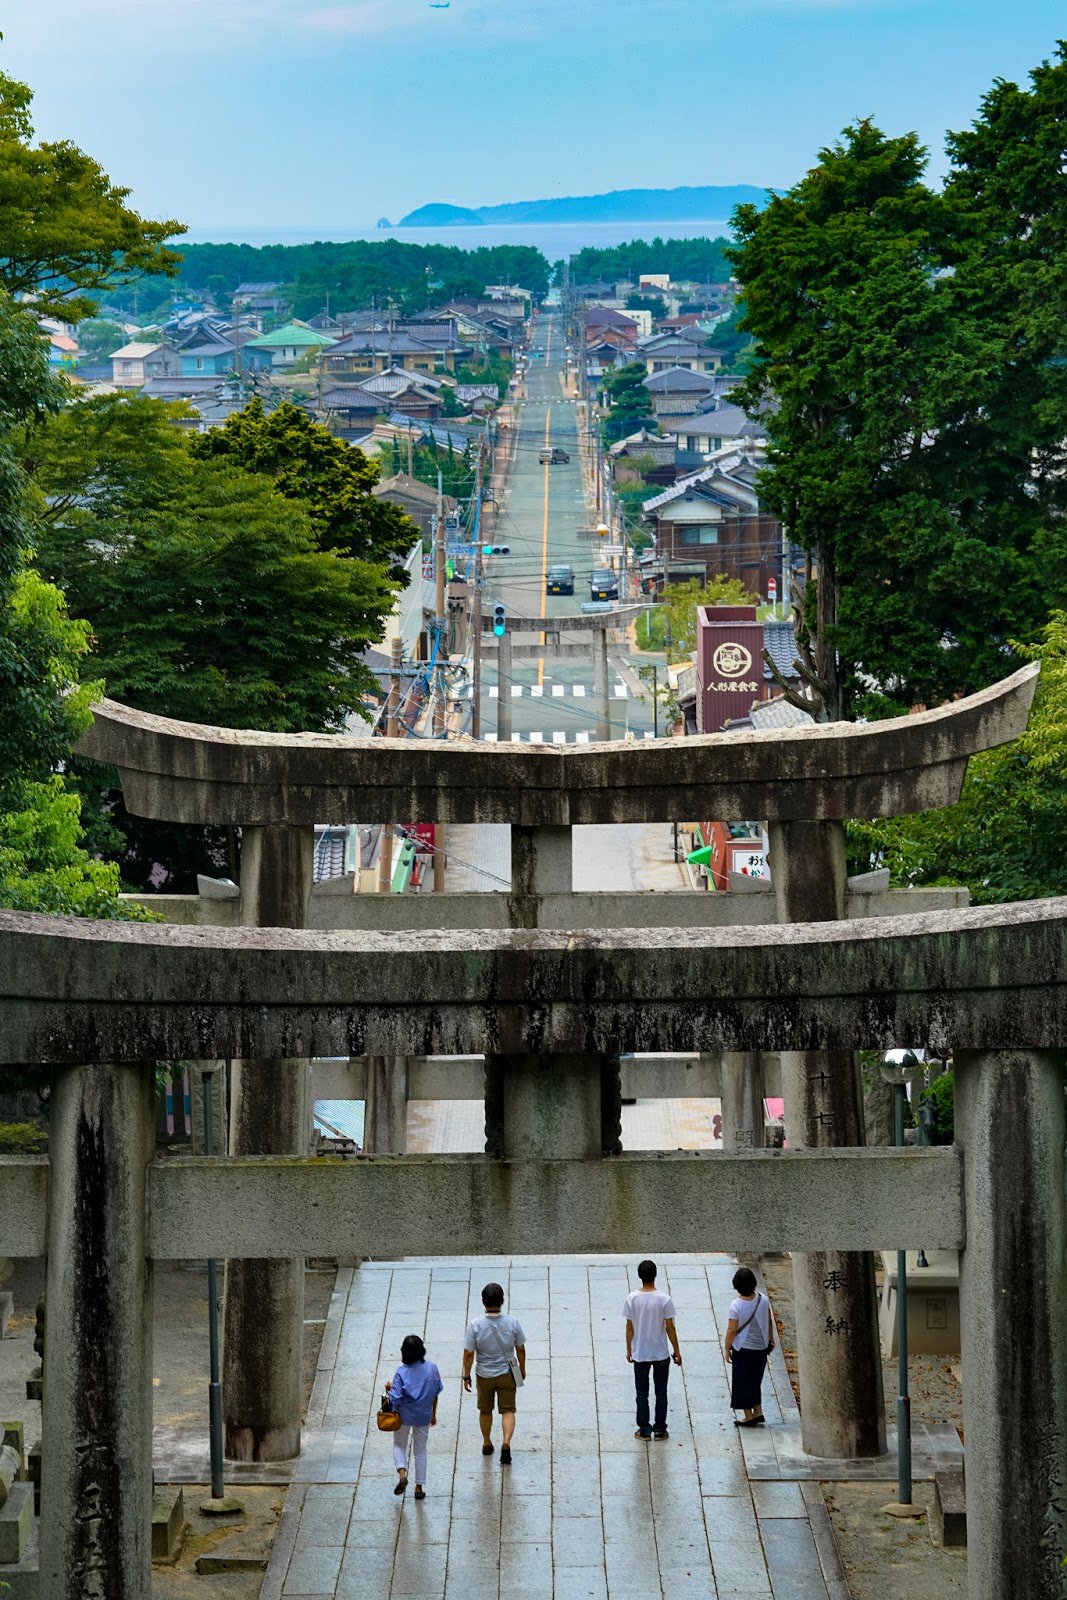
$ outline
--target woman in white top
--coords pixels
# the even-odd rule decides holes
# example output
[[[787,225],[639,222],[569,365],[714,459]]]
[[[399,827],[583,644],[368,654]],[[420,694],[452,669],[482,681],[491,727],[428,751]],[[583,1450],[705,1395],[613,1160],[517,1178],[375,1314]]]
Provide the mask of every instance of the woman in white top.
[[[769,1353],[774,1347],[774,1326],[767,1297],[758,1291],[754,1273],[748,1267],[740,1267],[733,1277],[733,1284],[737,1297],[730,1303],[725,1345],[725,1358],[731,1369],[731,1405],[734,1410],[744,1410],[744,1419],[734,1418],[736,1426],[759,1426],[765,1423],[761,1400],[761,1385]]]

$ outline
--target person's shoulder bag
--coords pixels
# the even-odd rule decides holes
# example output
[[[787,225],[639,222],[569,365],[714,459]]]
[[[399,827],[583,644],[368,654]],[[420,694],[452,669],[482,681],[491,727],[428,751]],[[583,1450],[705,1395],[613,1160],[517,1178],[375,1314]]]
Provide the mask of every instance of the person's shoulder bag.
[[[385,1433],[390,1433],[398,1431],[402,1425],[400,1413],[392,1409],[391,1404],[389,1387],[383,1393],[381,1404],[376,1416],[377,1429]]]
[[[483,1320],[491,1330],[514,1378],[517,1389],[523,1387],[525,1381],[516,1355],[513,1348],[512,1353],[508,1356],[507,1347],[499,1331],[498,1323],[487,1317]]]

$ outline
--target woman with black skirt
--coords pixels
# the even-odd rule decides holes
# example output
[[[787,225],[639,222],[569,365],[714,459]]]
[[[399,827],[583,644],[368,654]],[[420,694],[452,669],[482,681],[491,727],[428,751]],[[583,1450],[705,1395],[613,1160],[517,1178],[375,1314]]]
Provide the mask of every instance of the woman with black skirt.
[[[740,1267],[734,1276],[733,1284],[737,1297],[730,1303],[725,1345],[725,1358],[731,1369],[731,1408],[744,1411],[744,1419],[735,1418],[735,1425],[745,1427],[759,1426],[765,1423],[761,1400],[761,1385],[769,1354],[775,1345],[769,1299],[758,1291],[754,1273],[748,1267]]]

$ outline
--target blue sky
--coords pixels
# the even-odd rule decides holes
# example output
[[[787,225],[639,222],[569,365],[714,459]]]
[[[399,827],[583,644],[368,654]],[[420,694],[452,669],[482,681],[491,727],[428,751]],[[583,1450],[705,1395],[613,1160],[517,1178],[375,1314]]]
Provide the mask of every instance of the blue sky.
[[[1062,0],[886,0],[453,0],[446,11],[415,0],[16,0],[4,22],[0,66],[34,86],[39,135],[70,138],[99,159],[147,215],[178,217],[196,228],[364,226],[434,199],[473,204],[637,186],[748,182],[784,186],[794,181],[847,120],[868,113],[891,131],[918,128],[941,171],[943,130],[966,125],[993,77],[1023,78],[1067,30]]]

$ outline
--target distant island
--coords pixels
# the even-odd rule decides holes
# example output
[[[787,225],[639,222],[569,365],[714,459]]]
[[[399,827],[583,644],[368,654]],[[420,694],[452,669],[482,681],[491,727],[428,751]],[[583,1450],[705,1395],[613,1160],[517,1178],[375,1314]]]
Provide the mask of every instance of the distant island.
[[[400,218],[397,227],[477,226],[506,223],[691,222],[727,220],[737,205],[747,203],[763,206],[772,190],[747,185],[620,190],[598,195],[544,199],[473,208],[443,203],[426,204]]]

